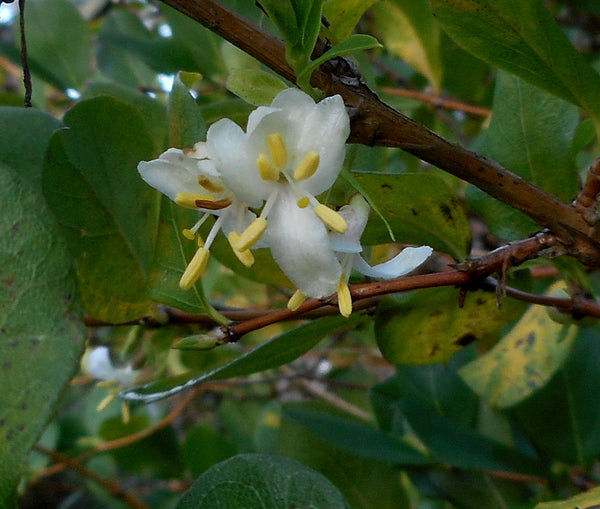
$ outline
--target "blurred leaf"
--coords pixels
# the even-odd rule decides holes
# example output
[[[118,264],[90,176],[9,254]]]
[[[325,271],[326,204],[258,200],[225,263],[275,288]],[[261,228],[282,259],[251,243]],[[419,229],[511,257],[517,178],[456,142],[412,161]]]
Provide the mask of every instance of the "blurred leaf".
[[[55,130],[59,128],[60,122],[48,114],[36,109],[30,108],[0,107],[0,163],[12,169],[20,176],[41,190],[41,174],[44,155],[50,138]]]
[[[478,394],[483,397],[493,406],[499,408],[509,407],[522,401],[543,387],[563,365],[569,354],[578,328],[573,325],[559,325],[551,319],[543,306],[531,306],[513,328],[490,351],[460,369],[460,374],[465,382]]]
[[[375,324],[377,343],[384,357],[393,364],[421,364],[447,361],[453,354],[471,342],[495,333],[502,324],[512,321],[526,308],[524,304],[514,300],[505,299],[500,310],[497,305],[496,295],[490,292],[478,291],[469,293],[462,308],[458,306],[459,294],[455,288],[444,288],[426,289],[404,293],[383,301],[379,307]]]
[[[336,42],[342,41],[350,36],[356,25],[366,10],[378,0],[330,0],[325,2],[323,9],[323,13],[330,24],[328,33],[333,36],[333,41]]]
[[[177,74],[173,83],[172,89],[169,95],[169,105],[168,109],[169,121],[169,147],[185,148],[192,147],[196,142],[205,140],[206,136],[206,124],[199,108],[186,86],[182,82],[179,74]]]
[[[579,105],[594,117],[597,125],[600,120],[600,97],[597,92],[600,87],[600,77],[596,72],[574,48],[541,0],[531,0],[524,2],[516,2],[512,0],[431,0],[431,9],[448,34],[459,44],[478,57],[572,103]]]
[[[192,313],[208,313],[221,320],[213,311],[204,294],[202,280],[199,280],[190,290],[184,290],[178,285],[187,264],[192,258],[197,248],[197,244],[183,237],[180,231],[193,225],[198,219],[198,212],[178,206],[166,197],[162,197],[154,259],[148,284],[148,293],[151,298],[158,302]],[[159,192],[153,191],[158,197]]]
[[[43,182],[44,192],[50,207],[61,225],[69,247],[75,258],[84,302],[87,312],[99,319],[116,323],[144,316],[150,308],[145,289],[153,255],[158,215],[158,198],[154,191],[141,180],[136,169],[138,161],[151,158],[153,152],[152,141],[142,118],[134,108],[109,97],[100,97],[80,102],[65,115],[64,122],[69,128],[58,132],[52,138],[44,169]]]
[[[213,427],[206,425],[200,425],[191,429],[186,435],[182,450],[185,463],[194,478],[197,477],[213,465],[235,455],[235,449],[231,443],[223,434],[216,431]]]
[[[227,89],[250,104],[258,106],[261,105],[270,105],[277,94],[288,87],[282,80],[272,73],[257,69],[234,69],[230,73],[227,79],[226,84]]]
[[[388,52],[401,58],[430,81],[435,91],[440,91],[442,76],[442,67],[440,55],[440,30],[439,25],[430,10],[427,0],[413,0],[409,1],[395,0],[388,0],[374,4],[372,9],[377,27],[380,31],[380,36]]]
[[[579,494],[566,500],[540,503],[535,505],[534,509],[597,509],[600,505],[600,487],[595,487],[584,493]]]
[[[572,352],[561,370],[556,373],[547,385],[514,408],[514,414],[537,447],[553,458],[571,464],[583,464],[596,458],[600,452],[600,438],[597,432],[600,421],[600,403],[596,396],[600,391],[600,381],[597,360],[600,353],[597,331],[591,330],[581,330],[574,344]]]
[[[127,400],[138,400],[146,402],[150,402],[165,398],[209,380],[224,379],[239,376],[243,376],[277,367],[290,362],[301,356],[314,346],[327,334],[343,326],[348,327],[354,326],[364,318],[358,312],[346,319],[340,316],[325,317],[297,327],[270,340],[221,367],[200,375],[186,374],[179,376],[156,381],[121,393],[121,397]]]
[[[398,242],[429,245],[437,250],[449,253],[457,259],[465,259],[470,243],[470,230],[467,217],[458,199],[440,177],[424,174],[401,174],[361,173],[353,172],[359,183],[389,223]],[[373,214],[361,239],[364,245],[372,245],[390,242],[386,226],[380,218]]]
[[[30,0],[27,4],[27,18],[25,31],[27,39],[28,57],[33,64],[32,68],[38,67],[43,71],[41,77],[63,91],[70,88],[79,90],[82,86],[88,73],[91,56],[91,38],[87,25],[72,2],[65,0]]]
[[[98,43],[96,54],[99,69],[107,76],[122,85],[130,87],[148,87],[155,84],[156,74],[136,55],[127,50],[127,46],[116,43],[115,37],[121,36],[152,40],[152,35],[136,15],[122,8],[117,8],[111,10],[104,19],[98,38]]]
[[[485,133],[478,149],[480,153],[492,158],[515,173],[568,203],[574,199],[579,187],[574,158],[571,149],[574,133],[580,117],[576,107],[506,73],[499,72],[495,91],[493,115],[490,126]],[[474,208],[482,215],[491,231],[502,238],[513,240],[526,236],[539,228],[531,219],[507,205],[496,200],[473,186],[469,186],[467,196]]]
[[[345,418],[332,416],[322,412],[302,406],[297,406],[285,409],[284,415],[295,420],[311,432],[333,446],[349,452],[358,456],[401,466],[434,464],[434,460],[408,443],[397,438],[386,434],[374,427]]]
[[[295,420],[284,417],[279,435],[278,448],[278,454],[293,458],[305,465],[320,472],[336,485],[353,509],[391,508],[400,509],[409,509],[408,497],[401,484],[398,469],[393,465],[359,457],[351,453],[333,446],[328,442],[309,432]]]
[[[503,471],[535,475],[542,475],[546,473],[542,463],[515,448],[507,446],[485,436],[470,428],[442,416],[428,404],[423,404],[415,400],[403,399],[398,405],[400,411],[421,441],[440,461],[456,467],[472,470],[495,471]]]
[[[59,397],[77,368],[84,341],[86,336],[71,258],[55,223],[42,198],[32,185],[19,178],[10,168],[0,165],[0,201],[2,208],[0,219],[0,355],[0,383],[2,387],[0,394],[0,507],[11,507],[17,484],[24,469],[28,454],[55,410]]]
[[[215,507],[226,507],[231,509],[255,507],[291,508],[302,507],[325,507],[333,509],[348,507],[342,495],[333,484],[320,474],[293,460],[274,456],[254,454],[236,456],[216,465],[199,477],[189,490],[181,498],[175,509],[211,509]]]

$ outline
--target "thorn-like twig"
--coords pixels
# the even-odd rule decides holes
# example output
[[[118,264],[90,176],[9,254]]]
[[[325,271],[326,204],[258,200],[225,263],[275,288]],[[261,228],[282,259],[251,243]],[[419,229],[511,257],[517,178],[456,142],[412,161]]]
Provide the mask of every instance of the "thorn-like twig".
[[[31,74],[28,61],[28,55],[26,38],[25,27],[25,0],[19,0],[19,13],[20,35],[21,52],[20,53],[23,72],[23,80],[25,89],[24,106],[27,107],[32,107],[32,85]]]

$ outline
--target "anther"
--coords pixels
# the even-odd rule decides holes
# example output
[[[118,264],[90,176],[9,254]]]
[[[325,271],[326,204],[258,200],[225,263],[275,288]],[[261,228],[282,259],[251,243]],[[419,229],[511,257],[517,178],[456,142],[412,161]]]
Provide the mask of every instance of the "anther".
[[[98,404],[96,408],[97,412],[101,412],[107,408],[116,398],[119,392],[117,389],[116,391],[112,391]]]
[[[233,249],[240,251],[246,251],[258,241],[265,231],[267,226],[267,221],[264,217],[259,217],[252,222],[240,236]]]
[[[182,233],[185,238],[189,240],[194,240],[195,238],[195,234],[191,229],[187,229],[187,228],[182,230]]]
[[[297,206],[300,208],[305,208],[310,204],[310,200],[308,196],[302,196],[297,202]]]
[[[252,253],[249,249],[242,251],[239,250],[235,247],[239,241],[240,235],[236,232],[231,232],[228,236],[228,240],[232,248],[235,255],[241,263],[245,266],[249,268],[253,265],[255,261],[254,257]]]
[[[324,222],[327,227],[336,232],[341,234],[345,233],[348,227],[347,223],[343,217],[337,212],[322,204],[318,204],[314,209],[315,214]]]
[[[224,199],[215,201],[211,196],[211,200],[196,199],[195,203],[196,207],[209,210],[219,210],[223,209],[227,207],[232,203],[231,199]]]
[[[300,290],[296,290],[289,300],[287,304],[287,308],[291,311],[294,311],[298,309],[303,303],[307,298]]]
[[[196,281],[200,278],[207,266],[209,255],[209,251],[204,248],[199,248],[185,270],[180,280],[179,285],[181,288],[186,290],[192,287]]]
[[[299,165],[296,169],[294,173],[294,180],[301,181],[310,178],[316,171],[318,167],[320,161],[320,157],[318,153],[313,151],[309,151],[305,156]]]
[[[286,166],[287,162],[287,152],[285,143],[281,134],[279,133],[273,133],[268,136],[268,142],[271,155],[276,166],[282,169]]]
[[[189,193],[181,192],[176,195],[174,200],[176,204],[184,207],[194,209],[199,208],[196,204],[197,201],[201,201],[214,202],[214,198],[209,195],[204,195]]]
[[[129,403],[128,401],[122,401],[121,407],[122,415],[122,420],[124,424],[128,424],[130,421],[131,415]]]
[[[213,193],[219,193],[225,190],[225,187],[221,184],[217,182],[212,181],[207,177],[202,175],[198,177],[198,183],[204,188],[209,191]]]
[[[259,170],[260,175],[263,180],[272,181],[277,181],[279,177],[280,170],[272,160],[266,155],[261,153],[257,159],[257,166]]]
[[[346,282],[342,279],[339,284],[337,293],[338,299],[338,305],[341,315],[345,317],[349,317],[352,312],[352,300],[349,288]]]

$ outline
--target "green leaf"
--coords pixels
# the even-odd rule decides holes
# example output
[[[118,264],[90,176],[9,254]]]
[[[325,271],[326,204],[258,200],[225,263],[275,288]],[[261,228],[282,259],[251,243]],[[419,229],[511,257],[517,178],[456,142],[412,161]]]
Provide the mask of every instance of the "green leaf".
[[[311,61],[297,73],[297,81],[300,86],[304,80],[308,84],[312,71],[328,60],[343,55],[359,51],[381,47],[381,45],[373,36],[362,34],[354,34],[347,39],[336,45],[324,53],[316,59]]]
[[[399,466],[434,464],[434,460],[408,443],[397,438],[386,434],[374,427],[348,419],[332,416],[323,412],[301,406],[285,409],[284,415],[295,420],[314,434],[333,446],[362,457],[384,462],[392,463]]]
[[[50,138],[55,130],[60,126],[60,122],[48,114],[32,108],[0,107],[0,162],[13,170],[41,191],[41,172],[44,155]]]
[[[411,0],[410,2],[398,0],[386,0],[373,6],[372,10],[374,14],[376,24],[385,47],[388,52],[401,58],[430,81],[435,91],[439,91],[441,87],[442,75],[442,68],[440,52],[440,26],[431,13],[427,0]]]
[[[348,38],[351,34],[360,19],[366,10],[378,0],[328,0],[323,7],[323,13],[330,24],[328,32],[334,42],[338,42]]]
[[[258,454],[247,454],[237,456],[216,465],[203,474],[181,498],[174,509],[211,509],[217,507],[226,507],[230,509],[240,509],[252,507],[292,508],[301,507],[319,507],[335,509],[348,507],[342,495],[333,484],[320,474],[291,459]]]
[[[571,149],[574,134],[579,118],[577,108],[567,102],[548,94],[516,77],[499,71],[495,90],[493,116],[489,127],[485,133],[478,149],[480,153],[492,158],[519,175],[566,202],[571,202],[576,196],[579,185],[573,153]],[[491,231],[502,238],[512,240],[524,237],[539,228],[531,219],[507,205],[496,200],[473,186],[469,186],[467,196],[473,206],[484,218]]]
[[[26,26],[25,31],[27,39],[28,56],[34,67],[42,70],[41,77],[62,90],[70,88],[79,90],[82,86],[88,73],[91,55],[91,37],[86,23],[72,2],[65,0],[31,0],[27,3]]]
[[[546,386],[514,408],[514,414],[535,445],[551,458],[570,464],[584,464],[596,458],[600,452],[600,438],[597,432],[600,421],[600,402],[596,396],[600,391],[600,381],[597,360],[600,353],[600,346],[596,330],[581,330],[573,346],[573,350],[562,369],[558,371]]]
[[[489,438],[461,424],[439,415],[436,410],[428,405],[412,400],[405,399],[398,403],[399,409],[421,441],[439,460],[450,465],[471,470],[494,471],[504,471],[537,475],[545,473],[544,466],[532,457]]]
[[[432,11],[447,33],[460,45],[478,57],[572,103],[579,105],[594,117],[596,125],[600,120],[600,77],[570,43],[541,0],[518,1],[512,0],[430,0]]]
[[[524,304],[511,300],[504,300],[502,309],[498,309],[496,295],[490,292],[478,291],[469,293],[463,306],[458,306],[459,292],[452,288],[436,288],[404,293],[383,301],[379,307],[375,325],[377,343],[384,357],[392,364],[423,364],[447,361],[454,353],[471,342],[497,332],[500,326],[515,319],[525,308]]]
[[[0,394],[0,506],[9,507],[30,450],[54,411],[61,393],[76,370],[86,335],[71,257],[52,217],[39,193],[7,167],[0,165],[0,200],[2,207],[0,218],[0,352],[0,383],[2,387]]]
[[[231,443],[224,435],[208,425],[200,425],[193,428],[186,434],[185,441],[182,447],[182,453],[187,467],[190,471],[193,477],[197,477],[213,465],[235,455],[235,449]]]
[[[494,407],[503,408],[512,406],[522,401],[543,387],[564,363],[569,355],[578,327],[571,325],[560,325],[553,321],[542,306],[532,306],[509,332],[490,351],[462,368],[460,374],[465,382],[478,394],[483,397]]]
[[[356,325],[362,318],[360,314],[356,313],[347,319],[340,316],[325,317],[297,327],[274,338],[262,344],[256,348],[226,364],[207,373],[196,375],[186,374],[149,383],[134,389],[124,391],[119,395],[126,400],[139,400],[147,403],[168,397],[184,390],[198,385],[206,381],[247,375],[274,368],[290,362],[301,356],[314,346],[327,334],[343,326],[351,327]]]
[[[206,124],[198,106],[186,86],[182,82],[179,74],[177,74],[174,80],[172,89],[169,95],[169,104],[168,108],[169,124],[169,147],[174,147],[181,148],[192,147],[196,142],[205,140],[206,136]]]
[[[460,203],[453,192],[441,178],[432,175],[420,174],[389,174],[352,172],[357,180],[389,223],[397,241],[416,244],[427,244],[440,251],[449,253],[457,259],[464,259],[467,255],[470,242],[470,232],[468,220]],[[362,238],[363,245],[372,245],[390,242],[386,226],[380,218],[372,215]]]
[[[223,319],[213,311],[204,294],[201,279],[189,290],[180,289],[179,282],[188,263],[192,258],[197,248],[197,244],[183,237],[182,230],[191,226],[198,220],[198,212],[177,206],[168,197],[162,197],[154,260],[150,274],[148,289],[149,296],[156,301],[190,313],[209,313],[221,323]]]
[[[540,503],[535,506],[534,509],[597,509],[600,505],[600,487],[596,487],[584,493],[579,494],[566,500]]]
[[[288,87],[284,82],[272,73],[257,69],[233,69],[230,73],[227,79],[226,84],[227,89],[250,104],[258,106],[263,105],[270,105],[277,94]]]
[[[143,316],[150,308],[145,289],[153,255],[158,215],[158,195],[141,180],[136,168],[139,161],[151,158],[153,153],[152,140],[139,113],[130,106],[109,97],[100,97],[79,103],[66,114],[64,121],[68,129],[57,132],[52,138],[44,169],[43,186],[45,195],[50,207],[63,228],[69,247],[75,258],[85,307],[88,313],[104,321],[119,322]]]

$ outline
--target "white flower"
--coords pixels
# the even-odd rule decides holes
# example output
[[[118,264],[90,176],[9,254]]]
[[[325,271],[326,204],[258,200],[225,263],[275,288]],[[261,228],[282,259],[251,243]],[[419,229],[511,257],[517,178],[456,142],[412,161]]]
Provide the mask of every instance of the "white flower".
[[[331,293],[337,290],[338,304],[342,315],[349,316],[352,310],[352,303],[348,283],[352,269],[373,278],[389,279],[399,277],[408,273],[420,266],[433,252],[430,246],[406,247],[395,257],[381,264],[371,266],[362,258],[361,253],[363,249],[360,240],[368,220],[370,209],[365,199],[360,195],[355,195],[351,200],[349,205],[342,207],[339,212],[349,226],[344,234],[330,232],[328,236],[329,243],[321,251],[328,251],[328,256],[320,254],[323,258],[329,259],[332,254],[338,262],[339,270],[330,272],[339,276],[335,284],[335,289]],[[294,279],[286,272],[292,281],[313,280],[319,280],[326,277],[326,269],[316,264],[311,267],[302,267],[298,266],[288,269],[294,271]],[[304,291],[302,286],[298,285],[299,291],[294,294],[288,304],[289,308],[294,309],[298,307],[309,294]],[[300,270],[305,270],[301,275]]]
[[[106,382],[116,382],[119,387],[124,388],[128,388],[134,386],[136,380],[141,372],[133,369],[130,365],[119,368],[115,368],[110,358],[109,348],[100,345],[89,352],[84,360],[84,368],[95,380]]]
[[[313,213],[328,228],[342,233],[348,228],[343,218],[334,211],[316,200],[315,196],[330,188],[338,176],[345,156],[345,142],[349,132],[349,120],[342,98],[338,96],[329,97],[317,104],[307,95],[298,89],[287,89],[276,96],[270,107],[259,107],[250,114],[246,132],[229,119],[222,119],[210,127],[207,136],[207,143],[210,155],[225,184],[242,201],[252,207],[264,206],[259,216],[241,235],[237,246],[238,250],[248,250],[269,229],[268,242],[280,262],[295,255],[301,244],[309,241],[308,237],[304,240],[307,229],[295,223],[295,219],[305,218],[307,224],[315,224],[308,216]],[[287,219],[278,217],[270,227],[268,220],[283,213],[288,215]],[[306,215],[295,209],[307,209]]]
[[[202,215],[193,227],[182,231],[185,237],[192,240],[198,237],[198,250],[186,268],[180,282],[180,286],[185,289],[190,288],[204,272],[208,261],[209,250],[219,230],[223,229],[232,246],[239,237],[236,232],[245,230],[256,217],[224,184],[213,162],[209,157],[207,145],[203,142],[197,142],[192,149],[183,150],[172,148],[160,155],[158,159],[147,162],[143,161],[139,163],[138,170],[144,181],[167,196],[176,203],[184,207],[198,210]],[[197,234],[198,230],[210,215],[214,215],[218,217],[204,242]],[[249,250],[239,250],[234,247],[234,252],[243,264],[249,267],[254,263],[254,257]]]

